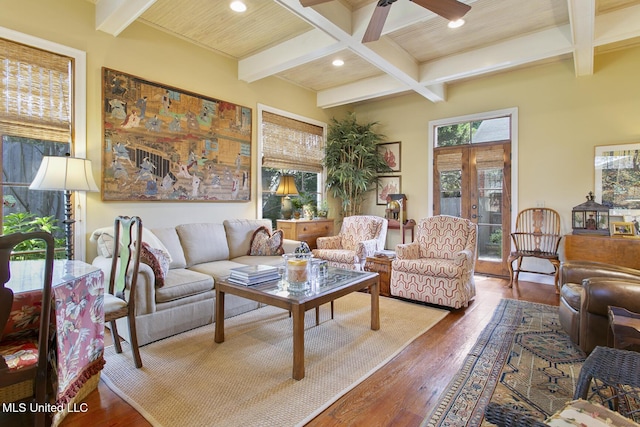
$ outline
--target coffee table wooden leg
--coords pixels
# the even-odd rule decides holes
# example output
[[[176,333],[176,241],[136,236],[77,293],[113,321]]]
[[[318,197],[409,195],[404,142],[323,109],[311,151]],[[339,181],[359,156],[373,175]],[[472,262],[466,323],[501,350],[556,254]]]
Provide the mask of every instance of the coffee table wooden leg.
[[[293,371],[292,375],[293,379],[298,380],[303,379],[305,374],[304,361],[304,325],[305,311],[303,307],[299,305],[295,305],[292,309],[293,315]]]
[[[380,288],[379,281],[379,276],[373,285],[370,286],[371,300],[371,330],[380,330],[379,304],[379,292]]]
[[[216,289],[215,317],[216,324],[215,325],[215,336],[214,340],[216,343],[220,343],[224,342],[224,305],[225,293],[221,292]]]

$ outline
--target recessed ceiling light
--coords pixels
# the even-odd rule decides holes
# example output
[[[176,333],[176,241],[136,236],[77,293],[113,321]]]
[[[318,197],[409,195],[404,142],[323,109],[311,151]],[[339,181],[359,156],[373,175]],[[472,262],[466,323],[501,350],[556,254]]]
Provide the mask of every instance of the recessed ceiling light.
[[[231,1],[230,7],[233,11],[238,12],[245,12],[247,8],[243,1],[237,0],[232,2]]]
[[[339,67],[344,65],[344,61],[340,59],[335,59],[332,63],[334,66]]]
[[[449,29],[450,28],[458,28],[464,25],[465,23],[464,19],[457,19],[459,20],[451,21],[448,24]]]

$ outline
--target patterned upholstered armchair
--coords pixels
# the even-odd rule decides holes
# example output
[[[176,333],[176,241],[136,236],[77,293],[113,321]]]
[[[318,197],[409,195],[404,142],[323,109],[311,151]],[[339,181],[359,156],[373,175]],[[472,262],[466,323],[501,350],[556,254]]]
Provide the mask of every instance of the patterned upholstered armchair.
[[[414,300],[456,308],[466,307],[475,294],[474,272],[476,257],[477,225],[466,219],[445,215],[441,215],[420,220],[416,226],[414,243],[396,245],[396,258],[392,263],[390,290],[392,295]]]
[[[339,235],[317,238],[317,249],[312,250],[314,257],[326,260],[334,267],[355,270],[363,270],[366,257],[372,256],[378,250],[384,249],[386,238],[388,223],[387,219],[377,216],[356,215],[345,217]]]

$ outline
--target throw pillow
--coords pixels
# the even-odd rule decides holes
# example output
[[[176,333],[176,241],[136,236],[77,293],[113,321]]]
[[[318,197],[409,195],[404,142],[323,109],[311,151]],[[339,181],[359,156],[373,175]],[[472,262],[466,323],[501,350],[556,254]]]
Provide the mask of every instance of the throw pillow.
[[[169,255],[162,250],[149,246],[146,242],[142,242],[141,249],[140,259],[142,263],[149,265],[154,273],[156,287],[160,287],[164,286],[164,280],[169,269],[170,259]]]
[[[275,256],[284,254],[283,243],[283,230],[275,230],[272,235],[267,227],[262,226],[257,228],[253,234],[248,255],[255,256]]]

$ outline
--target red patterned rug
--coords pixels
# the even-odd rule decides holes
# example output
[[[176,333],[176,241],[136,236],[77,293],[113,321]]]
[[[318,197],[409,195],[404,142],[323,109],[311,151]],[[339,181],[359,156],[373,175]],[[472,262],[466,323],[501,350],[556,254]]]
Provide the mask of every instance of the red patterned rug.
[[[571,342],[568,335],[561,329],[558,318],[558,307],[515,300],[503,299],[496,309],[490,322],[485,328],[465,360],[463,366],[447,387],[439,403],[421,425],[430,427],[451,426],[457,427],[491,425],[483,421],[485,407],[491,401],[508,405],[539,419],[543,420],[563,407],[566,402],[572,400],[575,384],[586,355]]]

